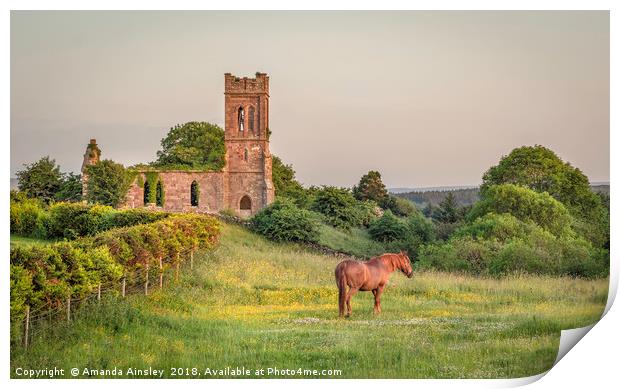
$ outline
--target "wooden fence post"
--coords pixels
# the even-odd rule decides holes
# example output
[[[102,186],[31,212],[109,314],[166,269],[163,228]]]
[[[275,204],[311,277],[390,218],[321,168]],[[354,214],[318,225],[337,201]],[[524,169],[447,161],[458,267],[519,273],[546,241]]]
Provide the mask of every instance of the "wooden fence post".
[[[71,319],[70,311],[71,303],[71,299],[69,294],[69,297],[67,299],[67,305],[66,316],[68,323]]]
[[[97,296],[97,300],[100,301],[101,299],[101,283],[99,283],[98,286]]]
[[[193,249],[191,250],[190,251],[190,269],[193,270],[194,251]]]
[[[26,349],[28,348],[29,334],[30,311],[30,306],[26,305],[25,322],[24,341],[24,348]]]
[[[176,262],[175,277],[175,281],[178,281],[179,275],[180,262],[179,261],[179,256],[177,253],[176,258]]]
[[[122,279],[122,297],[125,297],[126,289],[126,279],[124,276]]]
[[[161,290],[163,287],[163,260],[160,256],[159,261],[159,272],[160,270],[159,279],[159,286]]]
[[[148,295],[149,277],[149,265],[147,262],[146,267],[145,282],[144,287],[144,291],[145,295]]]

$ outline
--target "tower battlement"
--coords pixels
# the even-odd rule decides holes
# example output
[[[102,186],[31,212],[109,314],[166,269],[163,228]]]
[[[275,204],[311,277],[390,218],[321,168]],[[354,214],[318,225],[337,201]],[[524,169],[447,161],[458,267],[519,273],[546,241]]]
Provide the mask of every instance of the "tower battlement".
[[[256,72],[255,78],[241,77],[236,76],[229,73],[225,73],[225,94],[233,94],[237,93],[246,94],[263,94],[261,93],[269,94],[269,77],[266,73]]]

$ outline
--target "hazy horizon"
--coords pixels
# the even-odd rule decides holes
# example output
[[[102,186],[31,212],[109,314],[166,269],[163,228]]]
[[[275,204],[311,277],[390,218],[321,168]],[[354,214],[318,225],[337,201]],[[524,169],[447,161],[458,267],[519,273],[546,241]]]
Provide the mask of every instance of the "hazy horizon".
[[[50,11],[11,11],[11,177],[26,164],[48,154],[66,171],[78,172],[88,139],[96,137],[104,157],[128,165],[154,160],[161,139],[173,125],[190,121],[207,121],[223,126],[223,79],[226,72],[249,77],[259,70],[270,74],[270,106],[271,152],[293,166],[303,184],[353,186],[367,170],[380,170],[387,187],[478,186],[484,171],[517,146],[540,144],[552,149],[563,159],[580,168],[592,182],[609,182],[609,11],[440,11],[372,12]]]

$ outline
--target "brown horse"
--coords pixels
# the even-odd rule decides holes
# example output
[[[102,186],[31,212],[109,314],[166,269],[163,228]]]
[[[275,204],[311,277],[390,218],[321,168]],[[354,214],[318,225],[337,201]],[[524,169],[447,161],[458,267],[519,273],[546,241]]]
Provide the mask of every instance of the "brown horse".
[[[392,273],[396,270],[401,270],[407,277],[411,278],[413,273],[409,257],[402,251],[398,254],[393,254],[387,253],[364,262],[360,262],[352,260],[347,260],[343,261],[336,266],[335,273],[336,282],[339,290],[339,316],[342,317],[345,313],[345,302],[347,310],[347,317],[351,315],[351,297],[358,291],[372,291],[375,298],[374,313],[381,313],[380,297]],[[346,291],[347,285],[350,289]]]

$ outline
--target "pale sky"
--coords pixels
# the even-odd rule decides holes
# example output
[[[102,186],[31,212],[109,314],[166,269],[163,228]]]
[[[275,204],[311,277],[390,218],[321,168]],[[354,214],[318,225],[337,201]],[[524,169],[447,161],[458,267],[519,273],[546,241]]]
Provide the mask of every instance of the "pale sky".
[[[413,187],[479,185],[483,172],[516,146],[542,144],[584,171],[591,181],[609,181],[609,15],[607,11],[405,12],[100,12],[11,12],[11,176],[24,165],[49,154],[66,171],[78,172],[88,139],[97,138],[103,157],[128,165],[154,160],[161,141],[171,126],[189,121],[208,121],[223,126],[224,72],[251,77],[257,70],[270,75],[270,107],[271,151],[295,167],[298,179],[305,184],[351,186],[368,170],[380,170],[387,187]]]

